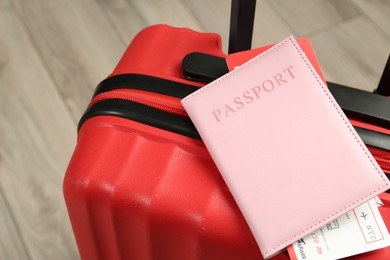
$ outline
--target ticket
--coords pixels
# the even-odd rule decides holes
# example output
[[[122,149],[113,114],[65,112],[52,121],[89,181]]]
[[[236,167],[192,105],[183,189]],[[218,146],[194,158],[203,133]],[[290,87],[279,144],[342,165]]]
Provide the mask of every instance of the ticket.
[[[288,252],[292,260],[309,260],[338,259],[366,252],[375,250],[386,247],[390,245],[390,236],[378,209],[376,199],[371,200],[350,211],[336,219],[326,224],[326,225],[296,242],[288,247]]]

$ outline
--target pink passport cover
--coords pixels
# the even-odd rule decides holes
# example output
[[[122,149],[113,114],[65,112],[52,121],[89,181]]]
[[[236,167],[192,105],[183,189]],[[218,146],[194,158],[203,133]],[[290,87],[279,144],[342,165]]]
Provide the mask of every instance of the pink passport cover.
[[[336,102],[292,36],[282,42],[182,100],[183,105],[192,120],[223,177],[244,216],[265,258],[272,256],[299,239],[389,188],[388,180],[349,122]]]

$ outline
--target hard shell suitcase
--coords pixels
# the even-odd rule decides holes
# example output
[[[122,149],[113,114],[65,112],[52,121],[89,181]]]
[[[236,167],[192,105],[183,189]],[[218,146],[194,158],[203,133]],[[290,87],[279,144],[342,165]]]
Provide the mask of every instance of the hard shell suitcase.
[[[221,40],[218,34],[200,33],[187,29],[180,29],[159,24],[145,29],[136,36],[111,75],[98,86],[91,102],[80,121],[77,144],[64,179],[64,194],[81,259],[259,259],[263,259],[247,225],[196,131],[180,104],[180,99],[205,84],[194,81],[198,75],[188,81],[182,74],[182,60],[190,53],[196,52],[228,60],[228,68],[215,66],[213,59],[205,65],[201,63],[212,76],[223,74],[248,59],[248,53],[239,53],[228,56],[221,51]],[[228,51],[233,52],[250,48],[255,1],[244,1],[232,0],[231,37]],[[384,148],[369,146],[370,150],[386,172],[390,174],[390,152]],[[387,248],[356,256],[350,259],[389,259],[390,250]],[[386,223],[390,226],[390,194],[381,194],[384,205],[380,209]],[[388,136],[390,132],[387,128],[379,127],[361,120],[354,120],[356,124]],[[271,258],[277,260],[290,259],[285,252]]]
[[[181,62],[185,55],[193,51],[203,52],[223,57],[219,35],[195,32],[188,29],[177,29],[162,25],[146,28],[137,35],[110,77],[99,86],[95,96],[80,123],[78,141],[64,180],[64,193],[69,214],[81,257],[85,259],[259,259],[260,253],[247,226],[202,142],[185,130],[191,127],[191,123],[178,106],[180,99],[171,94],[187,90],[188,84],[201,86],[201,84],[188,81],[181,76]]]
[[[64,181],[64,193],[73,229],[82,259],[263,259],[249,229],[208,153],[179,104],[180,98],[203,84],[187,80],[182,75],[181,62],[186,55],[193,52],[200,52],[225,58],[218,35],[199,33],[186,29],[177,29],[162,25],[146,28],[137,35],[112,74],[98,86],[93,99],[80,122],[77,145],[68,168]],[[390,250],[384,249],[353,257],[353,259],[384,259],[390,255]],[[387,224],[390,224],[390,194],[383,194],[381,198],[385,204],[380,210]],[[389,151],[378,149],[381,158],[389,159]],[[271,259],[289,259],[285,252]],[[381,165],[386,168],[384,160]]]

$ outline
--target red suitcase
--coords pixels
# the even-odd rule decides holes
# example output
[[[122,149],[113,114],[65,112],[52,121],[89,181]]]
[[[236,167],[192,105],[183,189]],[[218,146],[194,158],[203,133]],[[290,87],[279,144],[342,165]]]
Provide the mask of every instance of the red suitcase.
[[[96,94],[80,123],[78,142],[64,180],[64,193],[73,229],[82,259],[262,259],[260,252],[241,214],[201,141],[197,139],[196,132],[190,130],[192,125],[179,105],[180,98],[168,96],[178,92],[179,96],[192,91],[194,85],[201,86],[201,84],[188,81],[181,74],[181,60],[190,52],[201,52],[223,57],[219,35],[199,33],[186,29],[176,29],[162,25],[147,28],[134,39],[112,75],[97,88]],[[382,199],[386,205],[380,208],[386,222],[390,224],[390,194],[383,194]],[[390,256],[388,248],[361,255],[355,259],[373,259],[370,257]],[[385,168],[390,156],[388,151],[375,149],[376,158],[383,158],[381,165]],[[284,252],[272,259],[289,259]],[[162,90],[161,86],[168,88],[161,93],[154,93]]]
[[[240,54],[227,57],[221,50],[221,40],[217,34],[195,32],[191,30],[158,25],[150,27],[140,32],[132,42],[112,74],[97,87],[93,100],[80,121],[77,144],[64,179],[64,195],[80,254],[82,259],[190,259],[263,259],[246,223],[197,133],[180,104],[181,98],[204,84],[185,79],[182,74],[182,60],[188,53],[199,52],[230,59],[231,65],[238,64],[247,58]],[[372,147],[371,151],[385,171],[390,172],[390,151]],[[353,259],[389,259],[390,250],[387,248],[353,257]],[[382,194],[381,198],[385,204],[380,210],[387,224],[390,225],[390,194]],[[388,129],[367,125],[372,129],[389,135]],[[271,259],[284,260],[290,259],[285,252]],[[214,74],[222,72],[217,69]]]
[[[96,95],[81,121],[77,145],[69,165],[64,181],[64,192],[69,214],[80,253],[82,259],[259,259],[260,253],[248,228],[202,142],[184,130],[191,121],[182,115],[183,110],[178,108],[180,99],[162,94],[151,93],[142,89],[143,79],[137,78],[129,84],[139,89],[119,89]],[[161,25],[147,28],[138,34],[131,44],[111,76],[124,73],[151,75],[171,81],[169,82],[153,79],[147,83],[157,87],[162,85],[182,91],[186,89],[187,85],[178,83],[191,83],[181,76],[181,62],[186,54],[196,51],[222,56],[220,37],[215,34],[194,32],[188,29],[176,29]],[[100,110],[101,103],[106,106]]]

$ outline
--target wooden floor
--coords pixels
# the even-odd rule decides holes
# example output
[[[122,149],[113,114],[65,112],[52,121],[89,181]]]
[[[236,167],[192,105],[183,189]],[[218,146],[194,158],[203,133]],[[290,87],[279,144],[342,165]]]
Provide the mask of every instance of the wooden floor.
[[[189,27],[197,30],[219,32],[222,36],[226,51],[227,45],[230,1],[225,0],[0,0],[0,221],[0,260],[79,259],[62,194],[62,180],[76,140],[76,124],[86,106],[96,84],[111,72],[127,45],[138,31],[147,26],[158,23],[166,23],[174,26]],[[306,36],[312,40],[327,80],[373,91],[376,86],[390,50],[390,0],[258,0],[253,47],[276,42],[291,34],[297,37]]]

